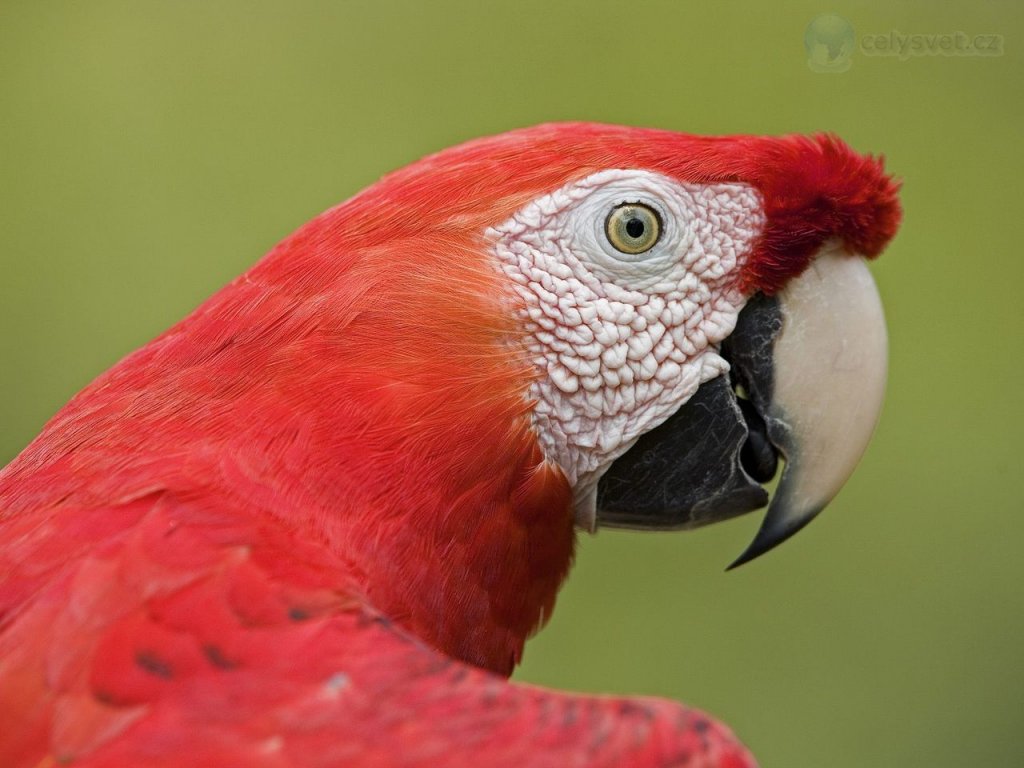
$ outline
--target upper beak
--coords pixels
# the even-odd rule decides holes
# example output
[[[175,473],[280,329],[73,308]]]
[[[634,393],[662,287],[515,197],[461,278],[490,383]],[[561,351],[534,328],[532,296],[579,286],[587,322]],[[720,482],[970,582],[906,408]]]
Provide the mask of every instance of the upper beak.
[[[773,548],[802,528],[831,501],[853,471],[870,438],[881,409],[887,372],[887,343],[884,318],[878,293],[864,260],[829,247],[801,274],[774,296],[755,295],[740,314],[736,328],[720,351],[731,363],[730,375],[706,382],[671,418],[646,434],[609,468],[598,484],[597,517],[598,525],[654,529],[689,528],[729,518],[766,505],[769,495],[761,485],[775,475],[780,454],[786,464],[762,525],[751,544],[730,567],[738,566]]]

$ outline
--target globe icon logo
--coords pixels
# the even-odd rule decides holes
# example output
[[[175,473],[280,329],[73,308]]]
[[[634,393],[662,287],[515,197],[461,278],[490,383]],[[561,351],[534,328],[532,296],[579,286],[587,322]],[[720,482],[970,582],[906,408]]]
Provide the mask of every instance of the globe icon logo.
[[[855,34],[852,24],[843,17],[832,14],[822,14],[813,19],[807,26],[804,36],[804,43],[808,58],[808,65],[814,72],[845,72],[852,66],[851,58],[855,44]]]

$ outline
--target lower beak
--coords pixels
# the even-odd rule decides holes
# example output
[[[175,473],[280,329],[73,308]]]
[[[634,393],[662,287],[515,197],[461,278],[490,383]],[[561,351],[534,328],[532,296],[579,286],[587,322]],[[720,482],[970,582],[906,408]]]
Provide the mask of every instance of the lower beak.
[[[780,456],[786,463],[764,520],[753,542],[730,567],[738,566],[766,552],[800,530],[832,500],[853,471],[870,438],[881,409],[887,370],[887,344],[884,318],[877,290],[863,259],[830,248],[819,255],[805,272],[774,296],[755,295],[741,312],[735,330],[722,346],[721,353],[731,364],[730,374],[706,382],[671,418],[641,437],[629,451],[613,463],[597,485],[597,525],[646,529],[686,529],[727,519],[764,506],[770,497],[761,484],[773,479]]]

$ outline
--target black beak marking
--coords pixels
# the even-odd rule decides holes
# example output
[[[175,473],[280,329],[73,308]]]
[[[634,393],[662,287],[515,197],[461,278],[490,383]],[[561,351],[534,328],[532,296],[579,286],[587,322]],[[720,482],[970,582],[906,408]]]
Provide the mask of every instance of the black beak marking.
[[[782,324],[777,299],[759,295],[752,298],[740,314],[736,329],[720,352],[732,365],[732,374],[706,381],[677,412],[657,427],[641,436],[631,449],[613,463],[598,483],[597,505],[599,526],[663,530],[691,529],[731,518],[766,506],[769,496],[761,484],[774,478],[778,465],[778,452],[771,440],[770,428],[757,405],[764,397],[770,398],[772,371],[771,345]],[[750,401],[736,395],[738,387],[750,394]]]

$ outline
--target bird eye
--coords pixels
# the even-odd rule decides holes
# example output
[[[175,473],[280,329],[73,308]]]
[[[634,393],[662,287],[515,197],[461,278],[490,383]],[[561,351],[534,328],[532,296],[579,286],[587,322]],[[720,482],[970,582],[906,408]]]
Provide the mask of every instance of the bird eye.
[[[612,210],[606,219],[605,230],[607,238],[615,249],[625,254],[636,255],[651,249],[657,242],[661,233],[661,222],[658,213],[650,207],[639,203],[620,204]]]

